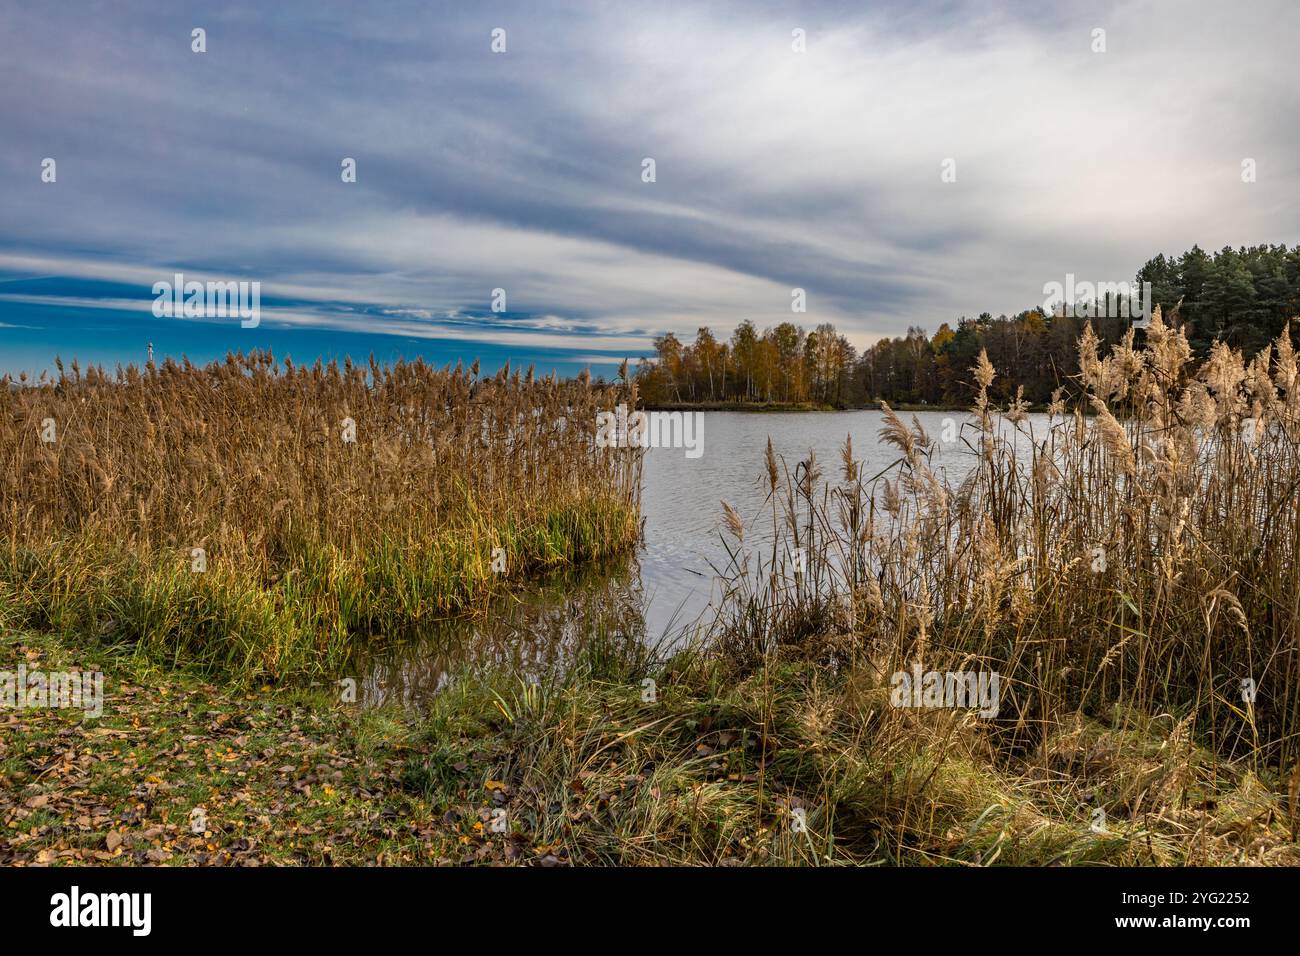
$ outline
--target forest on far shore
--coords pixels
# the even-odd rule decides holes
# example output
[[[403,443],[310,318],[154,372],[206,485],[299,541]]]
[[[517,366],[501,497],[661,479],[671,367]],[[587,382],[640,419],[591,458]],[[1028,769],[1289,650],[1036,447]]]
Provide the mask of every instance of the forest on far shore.
[[[788,321],[760,332],[749,319],[739,324],[729,341],[719,341],[709,328],[701,326],[693,343],[685,343],[670,333],[655,340],[656,358],[641,363],[637,375],[646,404],[781,403],[854,407],[882,400],[898,405],[966,406],[972,395],[970,370],[982,348],[998,372],[989,397],[1006,403],[1022,385],[1025,401],[1046,404],[1057,387],[1068,396],[1077,393],[1078,339],[1088,321],[1105,347],[1120,341],[1130,325],[1130,319],[1048,314],[1040,305],[1012,316],[984,314],[942,322],[933,334],[915,325],[904,336],[882,339],[860,354],[829,322],[808,331]],[[1183,326],[1198,361],[1221,339],[1250,358],[1281,333],[1289,319],[1300,314],[1300,248],[1282,245],[1222,250],[1211,255],[1196,246],[1179,256],[1156,255],[1136,273],[1136,288],[1147,282],[1168,323]]]

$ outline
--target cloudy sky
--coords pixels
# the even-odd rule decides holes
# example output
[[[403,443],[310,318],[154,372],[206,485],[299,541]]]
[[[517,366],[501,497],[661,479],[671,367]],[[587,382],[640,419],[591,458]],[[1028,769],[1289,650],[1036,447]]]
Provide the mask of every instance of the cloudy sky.
[[[205,358],[268,345],[301,361],[347,354],[514,362],[569,372],[586,365],[605,372],[667,330],[688,337],[703,323],[728,336],[738,321],[834,323],[856,344],[984,311],[1017,311],[1041,301],[1047,281],[1126,281],[1155,252],[1300,240],[1300,3],[961,3],[328,3],[71,2],[0,6],[0,372],[47,368],[55,354],[108,363],[142,359],[147,341],[160,353]],[[179,272],[188,279],[260,281],[261,325],[243,330],[237,320],[154,318],[152,284]],[[791,289],[806,289],[807,312],[791,314]],[[343,158],[356,159],[356,183],[342,182]],[[195,27],[206,30],[206,53],[192,51]],[[1242,160],[1255,160],[1256,182],[1242,182]],[[492,312],[493,289],[506,290],[505,312]],[[42,181],[44,159],[55,159],[55,182]],[[492,52],[496,28],[505,30],[505,53]],[[655,182],[643,182],[644,159],[655,160]]]

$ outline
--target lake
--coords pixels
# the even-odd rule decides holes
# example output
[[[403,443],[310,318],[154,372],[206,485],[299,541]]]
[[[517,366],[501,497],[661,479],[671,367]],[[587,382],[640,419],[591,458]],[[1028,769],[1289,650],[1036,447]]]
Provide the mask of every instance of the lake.
[[[420,638],[376,650],[361,659],[360,698],[366,703],[397,700],[414,706],[435,693],[462,667],[508,666],[537,677],[563,665],[583,641],[597,633],[628,635],[653,643],[670,642],[710,609],[717,569],[726,568],[721,501],[725,499],[745,520],[747,545],[772,538],[764,458],[768,437],[790,471],[813,450],[825,479],[837,480],[842,468],[840,452],[847,435],[852,437],[854,455],[868,478],[892,464],[901,453],[878,439],[884,415],[874,409],[840,412],[703,412],[703,454],[689,459],[682,449],[652,448],[645,452],[642,501],[643,539],[635,557],[618,567],[596,569],[531,585],[493,603],[491,612],[480,619],[449,621],[427,629]],[[955,484],[971,469],[975,458],[961,441],[943,441],[973,421],[968,413],[927,411],[915,415],[935,443],[933,467]],[[1048,426],[1046,415],[1031,415],[1026,425],[1040,441]],[[1030,441],[1021,435],[1016,446],[1027,454]],[[911,425],[912,413],[901,413],[903,420]]]

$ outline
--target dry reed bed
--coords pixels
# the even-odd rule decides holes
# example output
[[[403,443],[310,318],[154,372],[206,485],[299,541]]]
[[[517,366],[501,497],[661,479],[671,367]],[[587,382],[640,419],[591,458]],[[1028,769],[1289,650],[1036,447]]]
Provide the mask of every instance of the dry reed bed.
[[[17,388],[0,382],[0,608],[19,624],[99,632],[223,668],[274,674],[338,663],[350,637],[467,609],[499,578],[492,568],[493,548],[505,550],[506,577],[618,553],[635,541],[640,482],[638,454],[594,448],[595,412],[628,397],[617,388],[509,371],[480,379],[477,368],[436,369],[423,362],[301,367],[258,352],[202,367],[170,361],[140,369],[59,368],[59,378]]]
[[[976,368],[976,422],[960,436],[980,463],[956,488],[933,464],[933,438],[887,409],[882,436],[899,449],[899,460],[882,475],[864,475],[848,444],[829,479],[814,457],[787,471],[768,445],[768,480],[780,544],[761,553],[746,546],[740,516],[726,509],[734,547],[729,596],[713,634],[724,657],[751,668],[770,663],[774,652],[863,667],[882,694],[889,675],[921,661],[927,669],[999,672],[1002,706],[995,721],[973,721],[975,747],[1050,775],[1068,774],[1089,757],[1083,728],[1095,719],[1119,733],[1138,723],[1161,728],[1170,750],[1189,753],[1193,739],[1220,758],[1274,777],[1296,811],[1300,730],[1300,386],[1290,332],[1250,362],[1221,344],[1193,374],[1187,339],[1156,312],[1141,348],[1130,335],[1104,358],[1089,327],[1080,343],[1082,376],[1094,415],[1053,404],[1049,431],[1034,435],[1031,455],[1024,452],[1030,429],[1023,406],[994,411],[985,394],[996,373],[982,354]],[[873,731],[900,742],[915,733],[919,712],[883,708]],[[786,549],[806,548],[808,570],[795,574]],[[1252,701],[1242,691],[1248,679],[1256,690]],[[1006,432],[1019,433],[1020,455]]]
[[[455,806],[457,747],[499,754],[490,776],[509,783],[511,816],[539,821],[535,843],[565,846],[573,861],[628,864],[1255,864],[1296,865],[1300,827],[1296,642],[1300,635],[1300,390],[1290,337],[1249,363],[1222,345],[1194,372],[1185,336],[1155,315],[1140,349],[1132,336],[1103,358],[1089,329],[1081,342],[1083,381],[1091,394],[1092,416],[1054,404],[1048,431],[1029,438],[1025,408],[992,409],[986,395],[996,373],[983,355],[975,368],[976,420],[961,436],[978,465],[955,487],[935,465],[932,437],[886,409],[883,435],[900,453],[884,474],[866,474],[848,442],[833,469],[810,456],[789,468],[768,443],[767,478],[774,536],[752,536],[738,512],[723,503],[731,557],[719,611],[698,647],[659,664],[615,654],[561,686],[504,688],[476,696],[468,685],[441,699],[410,776],[436,807]],[[890,676],[918,662],[927,670],[997,671],[1001,692],[997,717],[982,720],[971,709],[894,707]],[[579,802],[581,827],[545,808]],[[657,681],[653,703],[637,696],[646,676]],[[1257,696],[1243,700],[1245,679],[1255,681]]]
[[[412,750],[408,782],[441,813],[466,799],[454,768],[487,754],[512,819],[528,821],[530,841],[592,864],[949,864],[1296,865],[1300,858],[1300,773],[1296,761],[1300,427],[1295,355],[1288,337],[1249,364],[1222,346],[1195,372],[1185,338],[1156,315],[1140,349],[1131,337],[1103,359],[1090,332],[1080,342],[1093,415],[1054,406],[1048,430],[1030,437],[1024,408],[992,409],[986,392],[996,373],[983,355],[976,369],[976,420],[961,436],[979,465],[955,487],[936,466],[932,438],[886,409],[884,437],[898,448],[898,460],[882,474],[866,474],[848,442],[833,469],[810,457],[788,468],[769,443],[766,468],[774,536],[753,536],[738,513],[723,503],[732,561],[718,615],[697,646],[658,663],[632,647],[591,656],[564,682],[534,686],[483,674],[434,699],[432,719]],[[992,720],[965,709],[895,707],[889,677],[917,662],[927,670],[997,671],[1001,706]],[[1256,698],[1243,701],[1242,679],[1256,682]],[[798,571],[789,553],[801,547],[807,566]],[[653,701],[641,696],[647,676],[656,681]]]

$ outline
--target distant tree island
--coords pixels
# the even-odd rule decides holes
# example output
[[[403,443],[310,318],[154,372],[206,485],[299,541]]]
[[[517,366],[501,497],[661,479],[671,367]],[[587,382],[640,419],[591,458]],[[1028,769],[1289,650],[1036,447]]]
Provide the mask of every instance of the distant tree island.
[[[1078,393],[1078,338],[1089,321],[1104,347],[1120,342],[1132,323],[1103,307],[1053,312],[1040,305],[1012,316],[983,314],[941,323],[933,335],[914,325],[905,336],[882,339],[860,355],[831,323],[820,324],[810,332],[788,321],[760,332],[749,319],[738,325],[729,341],[720,341],[708,327],[699,328],[694,343],[685,343],[670,333],[655,340],[656,359],[641,363],[637,376],[648,407],[701,406],[720,408],[851,408],[885,401],[898,406],[966,407],[973,393],[969,370],[983,348],[999,375],[988,391],[993,401],[1010,402],[1017,386],[1024,386],[1023,399],[1044,406],[1058,387],[1070,398]],[[1289,319],[1300,314],[1300,250],[1284,244],[1224,249],[1210,256],[1197,246],[1179,256],[1158,255],[1137,271],[1137,284],[1147,283],[1168,324],[1183,326],[1198,361],[1215,341],[1225,341],[1249,359],[1282,333]]]

